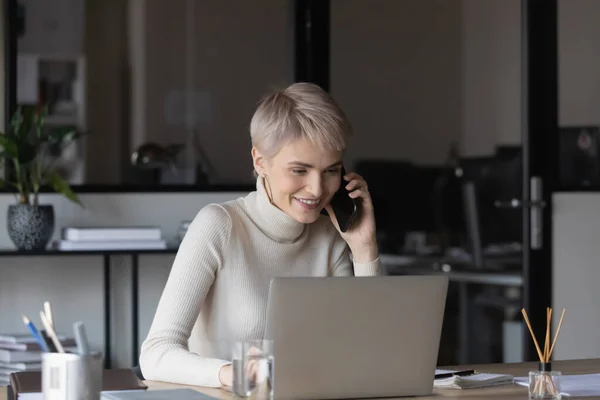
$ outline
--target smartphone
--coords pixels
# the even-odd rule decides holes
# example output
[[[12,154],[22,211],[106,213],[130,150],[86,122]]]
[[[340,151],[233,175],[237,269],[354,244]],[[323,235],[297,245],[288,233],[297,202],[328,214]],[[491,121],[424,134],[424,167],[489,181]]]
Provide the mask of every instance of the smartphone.
[[[356,200],[350,197],[349,196],[349,192],[345,187],[349,183],[342,178],[346,173],[344,167],[342,167],[341,176],[340,188],[334,195],[330,203],[337,219],[341,232],[345,232],[350,228],[358,213],[358,208]]]

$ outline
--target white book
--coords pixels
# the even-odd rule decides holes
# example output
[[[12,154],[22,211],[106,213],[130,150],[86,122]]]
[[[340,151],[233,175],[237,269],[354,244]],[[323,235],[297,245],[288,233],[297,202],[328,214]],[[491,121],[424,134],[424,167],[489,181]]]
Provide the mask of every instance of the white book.
[[[41,362],[17,362],[13,363],[3,362],[0,361],[0,368],[7,369],[13,369],[19,371],[30,371],[41,370],[42,365]]]
[[[0,333],[0,342],[12,343],[16,344],[17,343],[37,343],[36,339],[29,333]],[[63,333],[57,333],[57,338],[62,341],[68,337]]]
[[[42,356],[42,351],[15,351],[0,349],[0,361],[6,363],[32,362],[41,362]]]
[[[163,250],[167,248],[166,240],[149,240],[135,241],[129,240],[117,241],[113,240],[109,241],[77,241],[61,240],[58,245],[58,249],[64,251],[105,250]]]
[[[161,228],[157,227],[65,227],[62,231],[62,239],[72,241],[108,241],[131,240],[135,241],[152,240],[162,240],[162,235]]]
[[[11,343],[37,343],[37,340],[29,333],[0,333],[0,342]],[[56,336],[60,340],[66,340],[67,336],[63,333],[58,333],[57,331]]]

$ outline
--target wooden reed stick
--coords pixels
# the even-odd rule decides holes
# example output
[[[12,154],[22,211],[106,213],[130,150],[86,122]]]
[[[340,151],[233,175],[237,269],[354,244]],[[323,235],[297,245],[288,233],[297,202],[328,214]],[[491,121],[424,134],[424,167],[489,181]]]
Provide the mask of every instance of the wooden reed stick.
[[[541,389],[542,385],[542,381],[538,375],[534,389],[534,393],[541,393],[542,391]]]
[[[546,335],[546,339],[545,348],[546,346],[545,363],[550,362],[550,355],[551,357],[550,348],[551,330],[552,312],[552,308],[548,307],[547,310],[547,318]],[[547,377],[547,378],[552,388],[553,395],[555,395],[557,391],[556,387],[554,383],[551,375]]]
[[[549,340],[548,324],[549,324],[550,307],[546,307],[546,335],[544,339],[544,354],[539,362],[547,362],[548,352],[550,349],[548,344]],[[544,391],[544,386],[546,383],[546,377],[540,377],[543,379],[538,379],[535,385],[534,392],[535,392],[541,395]]]
[[[536,338],[533,331],[528,317],[525,308],[523,308],[522,311],[524,318],[534,342],[540,360],[543,360],[543,356]]]
[[[557,329],[557,331],[553,340],[552,345],[550,349],[550,355],[551,355],[553,351],[562,325],[566,310],[566,309],[563,308]]]
[[[547,315],[546,334],[545,339],[544,354],[544,358],[543,362],[547,363],[549,360],[550,341],[551,321],[552,309],[548,307],[547,310]]]

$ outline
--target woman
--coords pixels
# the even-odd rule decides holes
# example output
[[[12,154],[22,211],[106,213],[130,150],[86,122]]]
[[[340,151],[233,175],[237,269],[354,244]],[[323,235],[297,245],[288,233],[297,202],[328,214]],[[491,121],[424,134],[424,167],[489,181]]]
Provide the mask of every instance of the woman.
[[[262,338],[265,326],[268,289],[271,278],[285,276],[375,276],[380,269],[373,208],[365,181],[358,174],[350,173],[342,178],[352,198],[360,199],[361,215],[345,233],[340,232],[329,202],[340,186],[342,159],[349,131],[349,125],[344,114],[327,93],[314,84],[296,83],[286,89],[265,97],[258,106],[250,124],[253,163],[257,177],[256,190],[244,197],[221,204],[210,204],[201,209],[191,224],[177,254],[148,335],[141,348],[140,367],[146,379],[209,387],[229,387],[232,383],[232,369],[229,357],[229,345],[232,341]],[[324,207],[329,217],[320,214]]]

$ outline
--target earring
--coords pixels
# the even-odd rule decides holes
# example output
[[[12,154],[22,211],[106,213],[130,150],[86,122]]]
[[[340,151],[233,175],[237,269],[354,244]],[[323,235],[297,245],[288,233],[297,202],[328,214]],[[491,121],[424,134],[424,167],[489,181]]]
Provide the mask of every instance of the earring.
[[[265,182],[265,191],[269,200],[269,202],[273,205],[275,205],[272,198],[272,193],[269,182],[268,182],[266,174],[263,173],[262,176]],[[270,195],[269,192],[269,191],[271,191]]]

